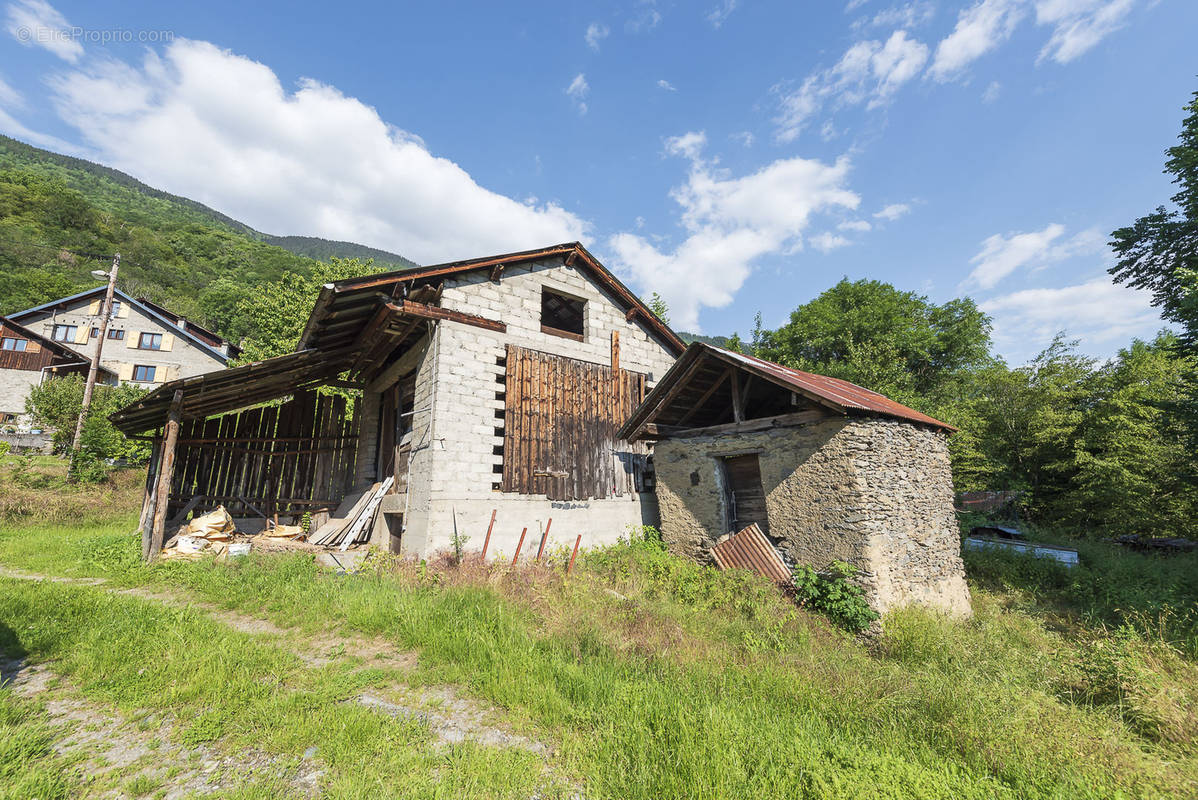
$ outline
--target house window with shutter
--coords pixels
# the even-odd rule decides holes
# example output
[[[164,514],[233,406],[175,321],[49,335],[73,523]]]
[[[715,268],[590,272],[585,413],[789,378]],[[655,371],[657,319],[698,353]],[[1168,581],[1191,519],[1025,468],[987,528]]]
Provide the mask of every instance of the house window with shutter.
[[[4,337],[0,343],[0,349],[12,351],[26,351],[28,346],[28,340],[12,337]]]
[[[107,338],[111,340],[123,340],[125,336],[125,330],[121,329],[109,329],[107,332]]]
[[[156,367],[151,365],[135,365],[133,368],[132,379],[136,382],[154,382],[156,374]]]
[[[53,328],[52,336],[53,340],[61,342],[74,342],[77,334],[77,326],[73,325],[68,325],[56,324]]]
[[[146,350],[158,350],[162,349],[162,334],[154,333],[141,333],[139,339],[138,348]]]
[[[541,325],[542,332],[583,341],[585,326],[585,309],[586,301],[543,288],[542,293],[542,302]]]

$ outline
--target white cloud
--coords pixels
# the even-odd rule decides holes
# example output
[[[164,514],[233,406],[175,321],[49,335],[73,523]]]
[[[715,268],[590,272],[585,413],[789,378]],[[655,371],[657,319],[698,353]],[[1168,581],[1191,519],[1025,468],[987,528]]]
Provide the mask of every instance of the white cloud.
[[[866,4],[870,0],[849,0],[845,7],[845,13],[850,13],[854,11],[858,8]]]
[[[667,91],[675,92],[678,90],[670,82],[664,79],[659,79],[656,84],[660,88]]]
[[[590,226],[582,219],[554,204],[527,205],[482,187],[455,162],[433,155],[418,137],[385,123],[374,109],[328,85],[304,79],[294,91],[285,90],[269,67],[203,42],[176,40],[160,56],[150,53],[139,69],[111,61],[72,71],[51,82],[52,97],[59,114],[92,147],[91,156],[168,191],[194,198],[270,233],[299,233],[354,241],[399,252],[424,263],[535,247],[584,237]]]
[[[747,148],[752,147],[756,140],[755,135],[751,132],[746,130],[730,134],[730,138]]]
[[[626,31],[636,34],[649,32],[656,28],[662,20],[662,14],[657,10],[655,0],[640,0],[636,9],[625,24]]]
[[[888,221],[894,221],[909,213],[911,209],[910,205],[905,203],[896,203],[888,205],[872,215],[876,218]]]
[[[710,10],[706,16],[707,21],[716,29],[720,28],[738,6],[738,0],[722,0],[721,4]]]
[[[832,164],[800,158],[779,159],[744,177],[733,177],[702,156],[707,137],[701,132],[691,132],[666,140],[667,153],[688,157],[691,163],[687,181],[670,193],[681,209],[680,223],[687,237],[672,250],[664,250],[640,235],[624,232],[611,237],[608,243],[615,255],[614,263],[650,291],[657,291],[668,301],[674,321],[683,329],[697,330],[699,309],[728,305],[751,271],[753,262],[765,255],[797,251],[812,215],[835,208],[856,209],[861,199],[846,186],[850,162],[843,157]]]
[[[1065,232],[1065,226],[1053,222],[1040,231],[1004,235],[996,234],[984,239],[980,250],[969,262],[976,265],[961,287],[975,286],[984,290],[992,288],[1017,269],[1027,266],[1036,269],[1042,269],[1050,264],[1083,255],[1090,255],[1103,252],[1106,239],[1097,228],[1087,229],[1068,239],[1058,242]]]
[[[916,76],[926,63],[929,52],[927,45],[909,37],[905,31],[896,31],[885,43],[875,40],[859,41],[846,50],[836,65],[808,76],[798,88],[783,95],[780,102],[781,112],[775,120],[779,127],[777,138],[783,142],[793,141],[813,117],[829,104],[835,107],[860,104],[867,101],[869,109],[884,105],[902,85]],[[774,89],[781,92],[781,86]]]
[[[589,95],[590,88],[583,73],[578,73],[565,90],[565,94],[573,100],[580,115],[585,115],[589,109],[585,99]]]
[[[23,45],[41,47],[71,63],[76,63],[84,52],[82,45],[72,33],[72,27],[61,13],[44,0],[16,0],[7,6],[7,31]]]
[[[897,5],[879,11],[872,17],[865,17],[853,22],[853,29],[859,29],[867,27],[908,29],[918,27],[926,24],[934,18],[936,10],[934,4],[925,0],[920,0]]]
[[[1039,0],[1036,4],[1036,22],[1041,25],[1052,25],[1054,29],[1050,39],[1040,53],[1040,60],[1050,58],[1061,64],[1069,63],[1096,45],[1104,38],[1124,25],[1127,17],[1135,4],[1135,0]]]
[[[867,220],[851,220],[842,222],[837,226],[840,230],[856,232],[867,232],[872,230],[872,226]]]
[[[1023,8],[1019,0],[982,0],[975,5],[961,12],[953,32],[937,45],[935,57],[929,71],[932,78],[943,82],[954,78],[971,63],[997,47],[1008,39],[1023,15]]]
[[[597,53],[600,49],[600,42],[610,34],[610,28],[604,23],[593,22],[588,25],[584,35],[584,39],[588,47]]]
[[[998,98],[1001,92],[1001,84],[997,81],[992,81],[987,87],[983,93],[982,98],[983,102],[989,104],[995,102]]]
[[[692,161],[700,159],[703,150],[706,146],[707,140],[705,132],[696,132],[692,131],[678,136],[668,137],[665,141],[666,152],[670,155],[682,156]]]
[[[1026,289],[984,301],[979,307],[994,318],[994,334],[997,351],[1018,363],[1029,360],[1061,330],[1082,341],[1083,349],[1093,355],[1107,356],[1114,346],[1122,345],[1133,336],[1150,337],[1162,326],[1159,315],[1151,306],[1151,293],[1114,284],[1106,277],[1099,277],[1084,283],[1058,288]]]
[[[850,240],[843,236],[827,232],[823,232],[809,238],[809,240],[813,247],[822,252],[827,253],[844,246],[851,244]]]
[[[0,77],[0,107],[20,107],[24,105],[24,100],[21,94],[9,84]]]

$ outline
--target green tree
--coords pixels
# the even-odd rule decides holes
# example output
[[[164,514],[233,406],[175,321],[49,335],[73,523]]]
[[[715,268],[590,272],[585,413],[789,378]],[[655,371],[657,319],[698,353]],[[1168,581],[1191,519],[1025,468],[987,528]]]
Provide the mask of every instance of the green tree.
[[[309,274],[288,273],[279,279],[263,285],[236,303],[237,313],[248,329],[239,363],[247,363],[293,352],[323,284],[383,271],[374,267],[373,261],[333,258],[327,262],[316,262]]]
[[[1150,534],[1175,533],[1194,529],[1198,498],[1187,486],[1186,476],[1192,468],[1193,454],[1187,446],[1181,421],[1172,410],[1188,388],[1185,374],[1195,366],[1188,360],[1176,357],[1176,335],[1163,331],[1153,342],[1135,341],[1098,372],[1094,402],[1085,415],[1072,453],[1076,472],[1068,492],[1064,494],[1060,516],[1093,529]]]
[[[1186,110],[1179,144],[1168,149],[1164,172],[1172,176],[1178,190],[1170,200],[1176,208],[1158,207],[1153,213],[1137,219],[1132,225],[1113,231],[1111,244],[1118,259],[1110,271],[1116,282],[1152,291],[1154,305],[1160,308],[1163,317],[1182,326],[1178,344],[1192,353],[1198,350],[1198,229],[1198,91]]]
[[[149,448],[146,443],[126,438],[107,418],[110,414],[145,395],[146,391],[132,384],[111,385],[96,385],[84,428],[81,449],[87,458],[96,461],[111,459],[123,459],[136,463],[144,462],[148,458]],[[69,452],[82,403],[84,379],[80,374],[47,380],[33,387],[26,401],[26,409],[35,424],[54,431],[52,439],[56,453]]]
[[[656,292],[652,292],[647,304],[649,308],[664,324],[669,325],[669,309],[665,300]]]
[[[956,299],[939,306],[912,292],[903,292],[884,282],[869,280],[851,282],[845,279],[793,312],[788,323],[775,331],[763,331],[758,320],[750,353],[793,367],[848,380],[925,410],[937,407],[958,391],[954,385],[963,373],[987,364],[990,341],[991,320],[969,299]]]

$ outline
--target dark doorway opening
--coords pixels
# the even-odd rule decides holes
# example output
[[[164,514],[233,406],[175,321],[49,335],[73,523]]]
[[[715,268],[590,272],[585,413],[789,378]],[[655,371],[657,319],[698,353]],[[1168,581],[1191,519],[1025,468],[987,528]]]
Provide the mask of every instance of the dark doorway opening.
[[[768,534],[769,529],[766,505],[766,498],[761,478],[759,459],[757,453],[732,457],[722,458],[724,474],[726,482],[727,516],[732,532],[740,531],[751,524],[757,524],[763,532]]]

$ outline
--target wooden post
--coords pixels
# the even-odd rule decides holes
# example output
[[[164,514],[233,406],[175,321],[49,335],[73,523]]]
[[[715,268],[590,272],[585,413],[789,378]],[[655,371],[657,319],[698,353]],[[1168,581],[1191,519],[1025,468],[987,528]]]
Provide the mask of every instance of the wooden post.
[[[611,368],[613,372],[618,373],[620,369],[620,335],[619,331],[613,331],[611,335]]]
[[[572,570],[578,551],[581,539],[581,533],[577,537],[569,563],[567,567],[566,574],[568,575]]]
[[[150,551],[153,523],[157,495],[157,476],[161,466],[162,448],[162,440],[161,436],[156,436],[147,478],[143,508],[139,523],[142,542],[142,554],[143,560],[148,560]]]
[[[552,523],[552,518],[549,518],[542,536],[537,555],[535,560],[540,563],[548,537],[550,528]]]
[[[153,442],[150,458],[147,465],[147,476],[143,498],[143,503],[139,517],[138,530],[146,529],[146,520],[152,513],[154,492],[158,462],[161,452],[161,437],[155,436]]]
[[[170,489],[173,478],[177,443],[182,412],[183,396],[182,390],[175,390],[165,428],[160,467],[158,471],[157,493],[149,550],[146,555],[147,561],[156,558],[162,547],[170,496]]]
[[[489,543],[496,518],[497,510],[493,509],[483,546],[480,561],[485,563],[486,554],[489,546]]]
[[[731,374],[731,389],[733,405],[734,422],[740,422],[744,421],[741,395],[740,390],[739,371],[734,369]]]
[[[528,529],[525,527],[522,531],[512,562],[512,566],[515,566],[519,557],[525,538]]]

